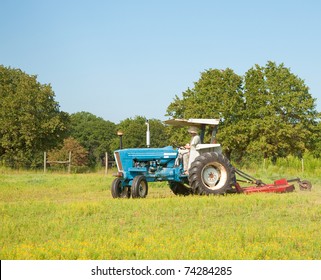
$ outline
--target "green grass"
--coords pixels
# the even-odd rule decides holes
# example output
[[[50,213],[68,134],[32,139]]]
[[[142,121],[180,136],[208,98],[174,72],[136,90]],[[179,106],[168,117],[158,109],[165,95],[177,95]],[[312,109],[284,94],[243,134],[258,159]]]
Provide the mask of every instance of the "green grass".
[[[1,219],[0,240],[0,259],[169,259],[292,259],[321,259],[320,227],[321,221],[321,186],[319,177],[305,177],[314,183],[312,192],[297,192],[284,194],[269,194],[177,197],[173,195],[165,183],[149,184],[149,196],[145,199],[112,199],[110,189],[113,178],[102,174],[48,174],[0,170],[0,215]],[[255,175],[261,175],[266,180],[273,180],[279,178],[278,170],[269,170],[269,172],[255,171]]]

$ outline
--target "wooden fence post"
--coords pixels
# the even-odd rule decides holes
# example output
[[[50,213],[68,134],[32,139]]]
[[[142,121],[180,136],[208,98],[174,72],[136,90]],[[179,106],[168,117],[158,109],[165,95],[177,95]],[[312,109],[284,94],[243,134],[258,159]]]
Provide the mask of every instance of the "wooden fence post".
[[[69,175],[71,172],[71,151],[69,151],[69,157],[68,170]]]
[[[109,174],[108,173],[108,154],[106,151],[105,156],[105,175]]]
[[[47,161],[46,152],[44,152],[44,173],[46,173],[46,165]]]

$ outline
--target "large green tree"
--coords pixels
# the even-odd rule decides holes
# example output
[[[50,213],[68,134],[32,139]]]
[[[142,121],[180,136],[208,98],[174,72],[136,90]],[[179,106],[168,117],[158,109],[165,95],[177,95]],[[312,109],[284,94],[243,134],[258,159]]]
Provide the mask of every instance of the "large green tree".
[[[308,149],[312,150],[316,143],[315,134],[318,130],[317,121],[318,113],[315,109],[315,102],[303,80],[298,77],[282,64],[278,65],[273,62],[269,62],[263,67],[256,65],[247,72],[243,78],[229,69],[224,70],[212,69],[202,72],[201,76],[192,89],[188,88],[182,95],[182,99],[176,96],[173,102],[168,106],[167,113],[170,117],[181,118],[220,118],[221,122],[219,128],[218,139],[221,144],[226,155],[238,161],[245,158],[269,157],[274,159],[292,154],[300,156]],[[176,132],[172,130],[172,141],[179,139],[181,142],[188,139],[183,137],[182,131]]]
[[[107,121],[88,112],[78,112],[70,116],[71,121],[71,125],[70,136],[74,138],[88,151],[89,163],[90,166],[93,166],[101,164],[105,156],[106,151],[110,156],[111,154],[110,144],[116,136],[116,126],[113,122]]]
[[[222,143],[225,152],[229,157],[233,151],[242,151],[247,140],[247,136],[244,132],[245,126],[242,116],[244,108],[242,85],[242,77],[238,75],[232,70],[228,68],[224,70],[214,69],[207,70],[202,73],[200,79],[195,83],[192,89],[188,88],[185,92],[182,93],[182,98],[176,96],[173,102],[168,106],[167,115],[176,118],[217,118],[221,120],[219,128],[218,140]],[[182,144],[190,139],[185,130],[171,129],[171,140],[173,143],[178,140]],[[206,142],[209,138],[209,135],[207,135]]]
[[[69,122],[67,114],[59,110],[59,104],[55,100],[55,95],[50,85],[44,84],[40,84],[37,80],[37,76],[29,75],[18,69],[9,68],[0,65],[0,157],[2,162],[7,165],[14,167],[26,167],[36,165],[42,160],[43,151],[49,150],[53,148],[64,139]]]
[[[265,158],[274,158],[283,157],[291,154],[301,156],[307,150],[312,148],[314,144],[313,139],[313,135],[316,127],[318,114],[315,108],[315,100],[309,92],[309,88],[305,85],[304,81],[294,74],[282,64],[278,65],[274,62],[269,62],[263,67],[256,65],[245,73],[244,84],[244,95],[246,102],[246,109],[243,116],[247,121],[250,131],[250,142],[246,149],[248,154],[258,154]]]

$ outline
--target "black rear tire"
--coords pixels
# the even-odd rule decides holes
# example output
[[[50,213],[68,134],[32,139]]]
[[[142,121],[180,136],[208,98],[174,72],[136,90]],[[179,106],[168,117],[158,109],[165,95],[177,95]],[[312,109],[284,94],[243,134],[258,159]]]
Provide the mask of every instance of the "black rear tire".
[[[186,186],[182,183],[174,181],[169,181],[169,186],[172,191],[175,195],[180,195],[187,196],[193,193],[192,189],[191,188]]]
[[[224,194],[232,190],[236,182],[236,178],[234,169],[230,162],[223,154],[215,152],[209,152],[201,155],[196,158],[192,164],[189,170],[189,181],[194,193],[202,195],[215,194]]]
[[[147,196],[148,192],[148,184],[145,177],[146,176],[140,175],[134,177],[131,188],[132,190],[132,198],[144,198]]]

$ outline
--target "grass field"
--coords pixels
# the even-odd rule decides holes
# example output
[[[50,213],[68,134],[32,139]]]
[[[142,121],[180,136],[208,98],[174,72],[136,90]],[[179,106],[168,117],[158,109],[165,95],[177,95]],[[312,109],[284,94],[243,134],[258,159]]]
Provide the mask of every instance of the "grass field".
[[[149,196],[145,199],[111,199],[110,187],[113,177],[100,174],[48,174],[25,172],[17,172],[0,169],[0,215],[1,219],[0,242],[0,259],[122,259],[126,260],[167,259],[217,259],[222,260],[301,259],[321,259],[321,184],[319,176],[304,176],[313,182],[313,190],[309,192],[302,192],[297,189],[294,193],[214,196],[202,196],[178,197],[173,195],[165,183],[149,184]],[[273,180],[280,177],[279,170],[256,171],[254,175]],[[294,177],[289,174],[282,173],[286,177]]]

